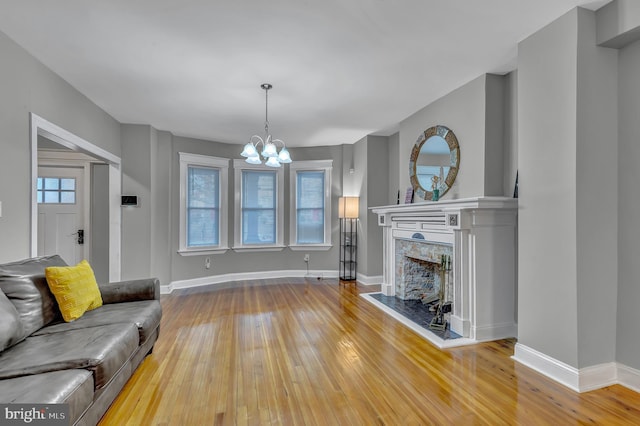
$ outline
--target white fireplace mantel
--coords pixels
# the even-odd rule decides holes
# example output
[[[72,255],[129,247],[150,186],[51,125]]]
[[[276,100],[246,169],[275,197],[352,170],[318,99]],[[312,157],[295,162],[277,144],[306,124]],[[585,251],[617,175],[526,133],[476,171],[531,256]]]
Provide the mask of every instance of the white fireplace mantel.
[[[517,336],[516,313],[516,299],[517,199],[502,197],[475,197],[464,199],[373,207],[372,212],[378,215],[378,224],[383,227],[383,275],[382,292],[388,296],[395,295],[395,244],[398,239],[413,239],[417,232],[426,241],[450,241],[453,245],[453,308],[450,325],[452,331],[474,341],[485,341]]]

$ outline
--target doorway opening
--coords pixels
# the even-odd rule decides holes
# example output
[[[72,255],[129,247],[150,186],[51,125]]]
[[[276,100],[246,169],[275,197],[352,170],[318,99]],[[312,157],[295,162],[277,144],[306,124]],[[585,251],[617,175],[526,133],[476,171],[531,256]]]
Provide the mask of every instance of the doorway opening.
[[[56,231],[64,237],[71,233],[75,243],[77,252],[66,257],[79,256],[89,259],[91,247],[87,244],[77,244],[79,230],[87,231],[91,228],[92,214],[88,203],[92,194],[89,176],[95,174],[92,165],[100,167],[100,177],[109,181],[101,195],[101,202],[108,213],[104,219],[104,238],[109,242],[102,254],[108,257],[108,271],[104,272],[109,281],[119,281],[121,274],[121,216],[120,207],[121,183],[120,158],[50,122],[31,112],[31,191],[31,257],[45,252],[44,244],[47,239],[44,233],[49,233],[51,241]],[[74,187],[78,188],[78,177],[68,176],[64,169],[73,174],[71,169],[83,169],[81,196],[87,199],[80,208],[82,217],[82,228],[69,215],[78,214],[54,208],[49,212],[39,208],[38,201],[48,195],[51,201],[57,196],[60,201],[64,195],[66,201],[70,200],[71,179],[76,179]],[[47,214],[58,219],[53,220],[53,226],[44,226]],[[58,186],[65,184],[67,189],[55,191],[56,177]],[[71,264],[75,259],[64,259]],[[49,184],[49,191],[45,189],[45,183]],[[47,182],[39,177],[52,179]],[[57,203],[69,206],[72,203]],[[90,242],[88,231],[85,235]],[[41,147],[39,154],[39,140]]]

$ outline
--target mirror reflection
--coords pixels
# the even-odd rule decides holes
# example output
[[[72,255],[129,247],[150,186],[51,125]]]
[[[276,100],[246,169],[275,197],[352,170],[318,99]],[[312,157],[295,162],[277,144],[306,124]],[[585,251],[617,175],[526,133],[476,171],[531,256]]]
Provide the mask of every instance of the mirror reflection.
[[[445,176],[448,175],[450,168],[450,156],[449,147],[445,139],[440,136],[436,135],[426,140],[420,149],[416,165],[416,176],[421,187],[433,189],[433,181],[434,176],[438,176],[437,187],[442,194],[446,188]]]
[[[412,150],[410,160],[410,178],[414,191],[414,198],[421,200],[433,200],[433,190],[438,189],[439,197],[445,195],[454,183],[459,167],[459,146],[458,141],[453,131],[445,126],[439,125],[428,129],[420,135]]]

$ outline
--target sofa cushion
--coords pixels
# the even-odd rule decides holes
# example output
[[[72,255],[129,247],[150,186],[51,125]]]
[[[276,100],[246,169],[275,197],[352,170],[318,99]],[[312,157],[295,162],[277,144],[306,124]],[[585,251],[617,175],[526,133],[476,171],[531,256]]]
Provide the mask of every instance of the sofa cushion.
[[[24,339],[23,328],[20,317],[13,304],[9,300],[4,293],[0,289],[0,352]]]
[[[45,274],[48,285],[51,291],[54,295],[64,320],[68,322],[78,319],[86,312],[102,306],[102,300],[93,270],[86,260],[83,260],[75,266],[67,266],[49,267],[45,268]]]
[[[104,305],[98,309],[93,310],[86,313],[80,318],[70,323],[62,322],[55,322],[37,331],[32,335],[40,335],[54,333],[76,329],[100,326],[110,324],[135,324],[138,329],[140,342],[141,345],[145,343],[148,338],[159,325],[161,320],[162,312],[160,302],[156,300],[148,300]]]
[[[16,262],[0,265],[0,288],[13,304],[20,316],[23,327],[22,337],[25,337],[61,316],[53,295],[49,289],[44,273],[47,266],[65,266],[66,264],[58,255],[27,259]]]
[[[93,402],[94,388],[93,377],[90,371],[74,369],[70,370],[64,370],[10,379],[0,380],[0,401],[6,403],[69,404],[69,424],[74,424],[89,407]]]
[[[9,349],[0,354],[0,379],[11,378],[73,368],[89,370],[93,372],[95,388],[99,389],[106,385],[109,381],[134,353],[137,349],[139,341],[137,328],[132,324],[115,324],[103,326],[72,330],[58,333],[31,336]]]

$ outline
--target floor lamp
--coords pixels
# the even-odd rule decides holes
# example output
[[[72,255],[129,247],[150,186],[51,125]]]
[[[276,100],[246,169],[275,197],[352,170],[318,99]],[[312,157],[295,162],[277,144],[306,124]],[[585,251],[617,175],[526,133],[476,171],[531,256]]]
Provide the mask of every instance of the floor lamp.
[[[339,197],[340,238],[339,279],[345,281],[355,281],[357,273],[357,231],[359,212],[359,197]]]

